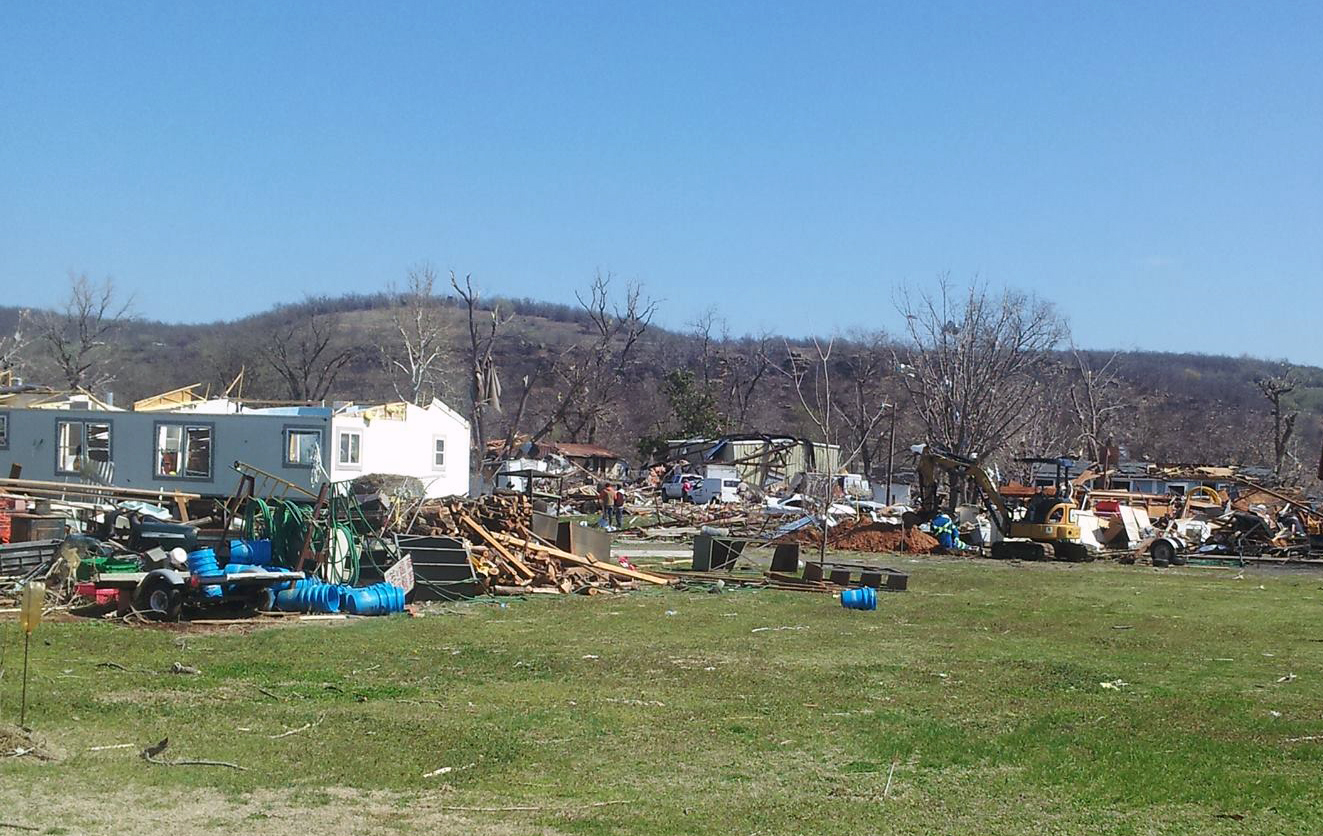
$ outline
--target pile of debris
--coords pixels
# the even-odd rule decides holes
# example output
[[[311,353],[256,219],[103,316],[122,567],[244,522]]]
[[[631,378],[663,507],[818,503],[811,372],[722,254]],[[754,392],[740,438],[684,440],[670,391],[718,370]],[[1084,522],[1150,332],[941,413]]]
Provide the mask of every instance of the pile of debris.
[[[489,532],[477,525],[469,528],[484,545],[473,547],[475,568],[484,581],[487,591],[500,595],[536,593],[576,593],[593,594],[610,590],[627,590],[637,588],[640,583],[665,586],[672,582],[670,578],[638,570],[623,559],[614,563],[597,559],[588,555],[577,555],[538,540],[530,533],[520,536],[510,534]]]
[[[636,570],[626,562],[599,559],[591,554],[576,554],[536,535],[532,529],[533,508],[529,498],[521,495],[485,495],[477,498],[452,497],[427,501],[420,508],[410,534],[456,538],[469,544],[470,560],[481,589],[497,594],[600,592],[635,588],[639,583],[666,585],[669,579]]]
[[[827,546],[834,549],[870,553],[900,553],[931,554],[940,548],[938,540],[917,527],[907,527],[873,521],[868,518],[844,519],[827,530]],[[774,542],[782,543],[790,542],[816,546],[821,544],[822,531],[818,526],[805,526],[796,530],[780,536]]]

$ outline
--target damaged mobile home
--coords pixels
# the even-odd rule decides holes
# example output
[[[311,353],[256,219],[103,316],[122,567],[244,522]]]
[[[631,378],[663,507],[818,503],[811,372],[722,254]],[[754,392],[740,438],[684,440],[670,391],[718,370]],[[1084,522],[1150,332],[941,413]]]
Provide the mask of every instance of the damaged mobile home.
[[[425,407],[404,403],[266,406],[229,397],[207,398],[188,387],[139,401],[130,409],[119,408],[81,392],[32,391],[29,386],[23,391],[0,392],[0,469],[18,467],[25,478],[50,481],[81,480],[127,488],[187,491],[206,496],[227,495],[233,488],[232,462],[243,461],[293,483],[313,487],[370,473],[388,473],[419,478],[430,497],[468,493],[470,423],[461,415],[437,399]]]

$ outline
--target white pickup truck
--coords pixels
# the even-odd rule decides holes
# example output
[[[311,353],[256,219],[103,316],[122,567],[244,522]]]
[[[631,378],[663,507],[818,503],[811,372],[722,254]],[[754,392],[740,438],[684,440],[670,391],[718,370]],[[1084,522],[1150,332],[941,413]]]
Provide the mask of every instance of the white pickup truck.
[[[695,473],[674,473],[664,479],[661,486],[663,500],[681,500],[685,498],[684,483],[688,482],[691,490],[701,484],[704,477]]]

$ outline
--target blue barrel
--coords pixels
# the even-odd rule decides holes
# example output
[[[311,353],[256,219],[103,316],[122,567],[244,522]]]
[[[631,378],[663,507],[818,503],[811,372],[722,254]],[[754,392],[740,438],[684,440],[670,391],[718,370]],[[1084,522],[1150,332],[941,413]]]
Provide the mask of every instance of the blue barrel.
[[[342,601],[347,612],[358,615],[374,615],[380,605],[379,597],[374,589],[370,587],[346,587],[341,588],[342,596]]]
[[[269,539],[257,540],[244,540],[236,539],[230,541],[230,562],[235,563],[246,563],[264,566],[272,563],[272,544]]]
[[[841,592],[840,598],[843,607],[852,609],[869,610],[876,610],[877,596],[874,589],[867,587],[855,589],[848,589]]]
[[[214,549],[204,548],[189,553],[187,557],[187,564],[191,575],[201,580],[213,577],[223,577],[224,571],[219,567]],[[219,598],[224,596],[220,585],[211,584],[202,586],[201,591],[203,596],[209,598]]]
[[[382,582],[368,587],[341,587],[342,600],[346,610],[352,614],[368,616],[389,614],[403,611],[405,594],[403,590],[391,584]]]
[[[279,610],[320,613],[336,613],[340,611],[341,593],[338,586],[311,579],[304,578],[297,581],[292,588],[282,590],[276,593],[274,603]]]

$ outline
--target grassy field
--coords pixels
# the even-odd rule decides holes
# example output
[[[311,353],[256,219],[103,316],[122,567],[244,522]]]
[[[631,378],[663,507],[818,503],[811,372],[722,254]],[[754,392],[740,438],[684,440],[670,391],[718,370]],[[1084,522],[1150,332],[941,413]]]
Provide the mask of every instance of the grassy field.
[[[1313,576],[1088,565],[1009,565],[931,560],[911,563],[911,592],[883,597],[876,612],[847,611],[824,595],[766,591],[688,592],[656,590],[611,597],[562,597],[453,605],[428,615],[200,633],[89,622],[43,625],[36,637],[30,725],[56,760],[0,757],[0,822],[48,833],[377,833],[994,834],[1316,833],[1323,829],[1323,579]],[[7,673],[0,688],[0,721],[13,721],[17,706],[16,627],[5,623]],[[245,767],[159,766],[138,758],[138,748],[169,736],[163,757],[226,760]],[[175,661],[201,669],[198,675],[164,673]]]

